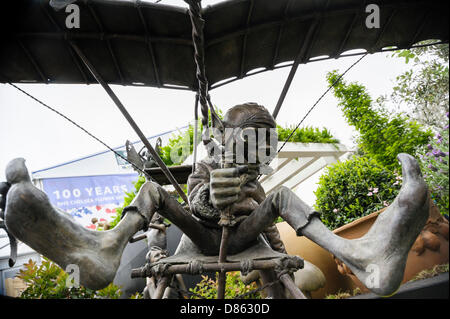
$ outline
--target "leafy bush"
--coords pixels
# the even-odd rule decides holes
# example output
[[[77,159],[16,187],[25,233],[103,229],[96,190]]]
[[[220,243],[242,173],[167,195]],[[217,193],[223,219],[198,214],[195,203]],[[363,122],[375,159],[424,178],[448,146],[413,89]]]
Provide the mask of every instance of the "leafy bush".
[[[429,144],[421,149],[419,157],[419,161],[424,178],[430,188],[432,198],[440,210],[441,214],[449,214],[449,139],[448,124],[441,132],[436,134]],[[447,114],[447,121],[448,119],[448,112]]]
[[[309,127],[306,127],[297,129],[289,140],[290,142],[309,143],[339,143],[339,140],[335,139],[328,130],[324,127],[321,131],[319,128]],[[285,128],[278,125],[277,124],[278,141],[285,141],[293,131],[295,128],[295,126],[290,126]]]
[[[129,299],[144,299],[143,294],[139,292],[134,293],[133,295],[131,295]]]
[[[424,130],[421,125],[400,115],[396,115],[390,116],[385,112],[375,109],[372,104],[372,100],[365,87],[357,83],[346,84],[341,78],[334,87],[334,94],[338,99],[347,123],[355,127],[360,134],[358,142],[358,146],[363,153],[390,169],[398,169],[399,165],[396,156],[400,153],[407,153],[415,157],[417,149],[427,144],[429,139],[432,135],[430,130]],[[338,79],[338,73],[334,71],[328,74],[327,78],[330,85]]]
[[[367,157],[356,156],[346,161],[337,163],[327,167],[325,173],[320,177],[317,190],[315,192],[316,198],[315,209],[321,212],[321,218],[323,222],[328,228],[333,229],[337,228],[389,205],[395,198],[401,186],[401,176],[397,173],[385,168],[376,161]]]
[[[225,299],[233,299],[241,295],[248,293],[257,288],[255,282],[249,285],[245,285],[240,278],[240,272],[229,272],[227,274],[225,294]],[[208,299],[217,299],[217,290],[218,286],[217,277],[215,281],[208,276],[202,275],[202,281],[197,284],[194,288],[190,288],[189,291],[193,293],[191,299],[199,299],[203,298]],[[260,293],[252,293],[242,298],[243,299],[261,299]]]
[[[22,279],[27,284],[27,288],[22,293],[20,298],[27,299],[45,299],[86,299],[90,298],[103,299],[118,299],[122,293],[117,285],[111,284],[101,290],[96,291],[80,286],[79,288],[69,287],[66,284],[68,274],[65,272],[58,266],[47,258],[43,257],[42,263],[38,266],[37,263],[30,259],[28,263],[24,264],[25,269],[21,269],[18,278]]]
[[[161,158],[167,166],[180,165],[193,152],[194,130],[193,125],[189,125],[187,132],[172,135],[167,144],[161,148]],[[329,131],[324,127],[321,131],[319,128],[311,127],[298,128],[289,139],[290,142],[311,143],[339,143],[339,141],[333,137]],[[294,126],[284,127],[277,125],[278,141],[285,141],[288,136],[293,132],[295,128]],[[199,129],[198,139],[200,142],[202,126],[200,122]],[[218,111],[220,115],[222,113]]]
[[[173,134],[169,140],[166,146],[161,147],[161,158],[164,163],[168,166],[178,165],[182,164],[187,157],[193,152],[194,140],[194,126],[189,123],[188,130],[183,133]],[[203,129],[203,125],[199,119],[198,129],[197,140],[201,142],[201,133]],[[215,111],[219,118],[223,120],[223,113],[220,109],[216,107]],[[209,110],[209,122],[211,122],[211,113]]]
[[[112,221],[110,223],[110,229],[112,229],[120,222],[123,210],[126,207],[130,204],[137,194],[142,185],[144,184],[146,180],[144,176],[139,176],[137,181],[133,182],[135,189],[134,191],[124,193],[126,194],[126,195],[124,199],[124,203],[123,203],[122,207],[120,207],[116,208],[116,215]]]
[[[189,124],[187,131],[183,133],[173,134],[166,145],[161,148],[161,153],[160,155],[163,162],[168,166],[178,165],[182,164],[185,159],[193,152],[194,130],[194,126]],[[198,139],[200,139],[202,127],[200,123],[199,130]]]
[[[399,57],[404,57],[406,64],[412,59],[413,65],[411,69],[398,76],[390,98],[397,108],[427,127],[438,128],[443,129],[448,122],[445,115],[449,110],[449,43],[444,44],[422,47],[409,50],[400,50],[395,52],[392,56]],[[434,40],[422,41],[422,44],[430,43]]]

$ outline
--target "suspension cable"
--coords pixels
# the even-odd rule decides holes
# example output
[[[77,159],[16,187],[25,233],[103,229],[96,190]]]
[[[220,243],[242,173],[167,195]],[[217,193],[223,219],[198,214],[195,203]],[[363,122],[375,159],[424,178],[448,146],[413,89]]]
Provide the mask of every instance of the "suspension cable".
[[[365,57],[370,53],[366,53],[363,55],[356,61],[351,65],[333,82],[316,101],[311,107],[302,119],[297,125],[294,129],[285,140],[281,147],[278,149],[277,153],[279,153],[290,139],[306,118],[318,104],[323,98],[340,80],[345,74],[357,64]]]
[[[91,133],[80,125],[68,117],[47,104],[43,102],[29,93],[9,81],[8,84],[15,88],[38,103],[55,113],[69,122],[81,130],[89,136],[104,146],[113,153],[133,166],[135,169],[144,174],[144,176],[148,176],[146,172],[140,168],[116,151],[111,147]]]

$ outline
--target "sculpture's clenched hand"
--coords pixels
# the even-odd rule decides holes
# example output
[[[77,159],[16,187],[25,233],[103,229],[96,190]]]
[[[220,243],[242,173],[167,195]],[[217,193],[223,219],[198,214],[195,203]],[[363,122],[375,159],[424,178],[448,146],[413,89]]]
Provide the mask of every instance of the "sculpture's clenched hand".
[[[210,196],[213,206],[219,210],[231,205],[238,201],[239,195],[241,191],[241,178],[238,176],[242,173],[247,170],[247,166],[238,166],[240,167],[227,168],[223,168],[212,170],[210,174]]]

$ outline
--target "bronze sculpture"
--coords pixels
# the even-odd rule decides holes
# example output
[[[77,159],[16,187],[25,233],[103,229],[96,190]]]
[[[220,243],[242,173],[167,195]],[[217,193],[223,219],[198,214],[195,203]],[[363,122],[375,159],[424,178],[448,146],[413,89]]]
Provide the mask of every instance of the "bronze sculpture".
[[[78,264],[80,271],[81,284],[94,289],[102,288],[112,281],[119,264],[122,251],[129,240],[139,229],[147,229],[156,213],[167,218],[181,229],[184,234],[175,256],[154,260],[138,272],[143,276],[156,275],[167,276],[182,272],[198,273],[207,269],[222,269],[224,264],[212,264],[210,258],[218,256],[221,240],[220,211],[228,206],[236,219],[230,230],[228,247],[230,267],[238,263],[238,269],[246,272],[258,268],[264,281],[274,280],[284,269],[297,269],[302,267],[302,260],[287,257],[273,223],[279,215],[294,228],[299,236],[305,236],[329,251],[345,263],[363,283],[371,273],[366,270],[371,264],[379,268],[379,284],[370,289],[377,294],[386,295],[394,293],[401,283],[408,251],[428,218],[429,194],[418,165],[412,156],[399,153],[398,158],[402,165],[403,186],[393,204],[380,216],[367,234],[360,239],[348,240],[336,236],[321,223],[318,213],[308,206],[289,189],[283,187],[266,197],[258,179],[257,165],[234,165],[224,168],[212,156],[198,163],[195,171],[188,179],[188,192],[190,208],[189,213],[159,185],[151,180],[145,183],[132,203],[125,209],[122,221],[112,230],[99,232],[86,229],[77,224],[65,213],[51,206],[46,195],[31,184],[23,159],[15,159],[8,164],[6,171],[7,182],[12,185],[6,196],[5,224],[9,232],[17,238],[63,267],[69,264]],[[265,108],[253,103],[234,106],[226,113],[223,122],[225,128],[275,128],[275,120]],[[274,298],[295,297],[295,291],[284,292],[282,285],[273,285],[268,295]],[[202,262],[198,264],[182,262],[188,257]],[[252,252],[263,259],[253,258]],[[269,266],[269,260],[277,260]],[[290,284],[283,281],[285,288]]]

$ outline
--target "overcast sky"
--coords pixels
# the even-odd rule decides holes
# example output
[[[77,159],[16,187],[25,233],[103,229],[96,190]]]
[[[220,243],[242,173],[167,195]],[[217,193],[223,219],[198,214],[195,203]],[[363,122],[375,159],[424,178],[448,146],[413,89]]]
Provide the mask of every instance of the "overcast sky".
[[[30,172],[104,150],[103,146],[76,127],[8,85],[0,84],[0,180],[5,180],[4,169],[7,163],[15,157],[24,157]],[[79,124],[112,147],[123,145],[126,139],[138,140],[137,136],[105,92],[99,85],[63,85],[17,84],[22,88],[67,116]],[[147,137],[186,125],[193,117],[194,93],[188,91],[138,87],[111,86]],[[277,119],[280,125],[296,125],[312,105],[327,88],[326,73],[334,69],[342,72],[360,57],[356,56],[346,58],[315,62],[300,66]],[[212,102],[224,111],[237,104],[245,102],[256,102],[265,106],[272,112],[289,72],[289,67],[250,76],[211,91]],[[345,81],[357,81],[365,85],[374,98],[390,92],[396,76],[407,70],[410,66],[405,64],[404,60],[390,57],[391,53],[378,53],[366,57],[346,75]],[[338,107],[338,103],[330,91],[307,118],[303,125],[325,127],[345,145],[352,148],[353,129],[346,124]],[[164,0],[161,3],[172,4],[185,2]],[[204,6],[218,1],[203,1]]]

